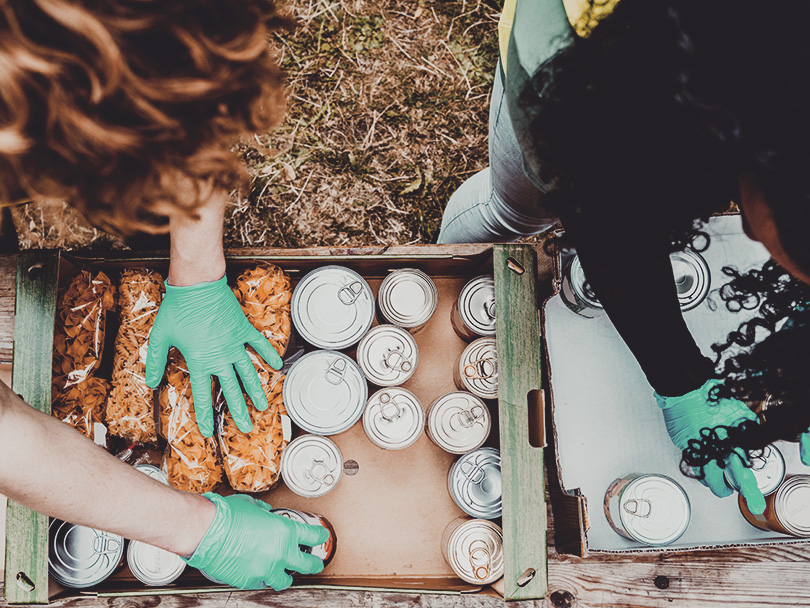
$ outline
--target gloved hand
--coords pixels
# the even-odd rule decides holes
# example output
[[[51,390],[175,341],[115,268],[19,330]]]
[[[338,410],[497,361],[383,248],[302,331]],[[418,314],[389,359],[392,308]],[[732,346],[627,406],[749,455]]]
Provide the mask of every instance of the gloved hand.
[[[668,433],[673,443],[682,450],[688,447],[689,439],[699,439],[701,429],[722,426],[734,426],[745,420],[757,421],[757,416],[743,403],[736,399],[720,399],[716,403],[709,400],[710,390],[721,382],[716,379],[710,379],[703,386],[682,396],[676,397],[663,397],[655,393],[655,397],[662,411]],[[738,450],[726,459],[726,466],[730,476],[742,496],[746,499],[749,510],[755,514],[761,514],[765,508],[765,502],[752,471],[744,464],[747,460],[747,456],[742,450]],[[703,472],[705,476],[701,481],[718,497],[730,496],[734,491],[726,484],[723,471],[715,460],[704,467]],[[721,438],[727,438],[727,433],[722,429],[717,432]]]
[[[238,375],[257,410],[264,411],[268,405],[259,377],[245,349],[246,342],[274,369],[282,368],[282,359],[262,334],[251,325],[224,277],[220,280],[183,287],[166,284],[166,294],[161,304],[149,337],[146,365],[146,384],[153,388],[158,386],[164,373],[169,347],[176,346],[183,355],[188,366],[197,423],[202,434],[207,437],[212,436],[214,430],[212,404],[211,375],[217,376],[235,423],[241,432],[252,431],[251,419],[235,371]]]
[[[184,560],[187,564],[204,572],[219,582],[243,589],[257,590],[267,587],[280,591],[292,585],[292,577],[287,570],[306,574],[318,574],[324,569],[322,559],[301,550],[300,546],[315,546],[326,542],[329,536],[328,530],[321,526],[306,525],[272,513],[268,503],[243,495],[232,495],[224,498],[212,492],[203,495],[216,505],[216,514],[213,522],[191,558]]]

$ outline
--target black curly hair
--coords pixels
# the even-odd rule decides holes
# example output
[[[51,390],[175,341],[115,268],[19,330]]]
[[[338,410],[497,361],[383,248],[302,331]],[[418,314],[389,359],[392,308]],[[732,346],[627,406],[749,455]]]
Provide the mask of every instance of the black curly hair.
[[[801,268],[810,270],[810,179],[810,146],[810,41],[805,28],[810,19],[810,2],[734,0],[683,0],[675,1],[624,0],[585,38],[578,38],[557,53],[519,91],[512,107],[525,118],[527,128],[517,133],[527,166],[544,182],[555,187],[545,200],[564,221],[567,213],[626,217],[630,230],[647,230],[657,224],[685,243],[682,233],[693,233],[692,221],[726,209],[731,200],[739,201],[739,176],[751,174],[772,210],[784,249]]]
[[[728,335],[726,341],[713,346],[716,355],[717,375],[725,381],[716,387],[712,399],[735,398],[745,402],[759,413],[759,422],[747,421],[738,426],[705,429],[700,440],[693,440],[683,454],[683,466],[699,469],[713,461],[722,462],[737,447],[750,451],[761,449],[778,439],[795,441],[798,435],[810,428],[810,310],[810,286],[794,278],[774,261],[769,261],[761,268],[742,273],[727,266],[723,271],[731,279],[716,292],[729,311],[756,311],[755,315]]]

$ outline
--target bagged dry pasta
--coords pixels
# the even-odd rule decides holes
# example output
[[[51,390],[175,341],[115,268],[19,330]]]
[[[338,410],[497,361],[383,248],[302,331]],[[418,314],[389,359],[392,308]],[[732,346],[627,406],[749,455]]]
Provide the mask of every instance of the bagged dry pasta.
[[[198,493],[212,491],[224,481],[225,473],[218,455],[216,438],[206,438],[200,432],[196,422],[189,373],[184,359],[177,349],[171,349],[166,370],[166,381],[160,392],[160,405],[161,435],[168,439],[164,460],[170,483],[175,488]]]
[[[220,391],[217,401],[217,407],[221,410],[219,439],[225,471],[232,489],[242,492],[262,492],[271,488],[279,481],[281,453],[286,446],[289,438],[285,437],[284,428],[290,429],[282,398],[283,374],[263,366],[256,366],[269,406],[263,413],[251,407],[250,412],[253,425],[252,432],[242,433],[237,427],[224,401],[224,397]]]
[[[113,363],[112,388],[106,407],[106,418],[110,433],[132,442],[155,443],[157,439],[155,424],[153,391],[145,383],[145,371],[148,337],[156,316],[164,291],[163,279],[159,273],[145,269],[127,269],[122,272],[119,288],[120,327],[115,343],[115,355]]]
[[[94,277],[88,271],[82,271],[69,281],[66,287],[60,291],[57,307],[54,335],[52,390],[52,414],[93,439],[94,422],[104,423],[104,406],[110,386],[108,381],[94,377],[94,373],[98,370],[103,351],[105,336],[106,312],[115,308],[115,290],[107,276],[101,271]]]
[[[277,266],[270,264],[263,264],[245,271],[237,278],[233,291],[242,308],[245,315],[252,325],[268,339],[279,355],[283,356],[289,341],[291,330],[290,303],[292,292],[289,276]]]

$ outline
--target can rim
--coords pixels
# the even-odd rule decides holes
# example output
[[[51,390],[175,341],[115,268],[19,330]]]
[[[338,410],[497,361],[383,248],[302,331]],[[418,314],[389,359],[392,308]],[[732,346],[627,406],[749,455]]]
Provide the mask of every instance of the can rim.
[[[463,385],[463,389],[483,399],[496,399],[498,395],[498,372],[497,343],[495,337],[481,337],[471,342],[464,350],[460,356],[457,365],[458,377]],[[474,364],[481,364],[489,361],[491,372],[485,369],[477,376],[478,367]],[[474,356],[481,356],[477,361],[471,361]],[[491,353],[491,358],[487,359],[486,355]],[[491,376],[484,376],[489,372]],[[471,376],[470,369],[474,370]]]
[[[290,491],[305,498],[318,498],[326,495],[337,487],[342,477],[344,460],[340,449],[335,442],[326,437],[313,434],[306,434],[298,437],[289,443],[282,453],[280,465],[280,472],[285,484]],[[318,490],[308,491],[300,486],[289,473],[291,465],[290,460],[305,442],[319,444],[324,451],[331,454],[337,462],[336,470],[332,472],[334,479],[332,483],[323,483]]]
[[[448,476],[448,489],[451,496],[459,508],[467,514],[473,517],[483,519],[495,519],[502,516],[503,504],[502,492],[497,501],[492,502],[489,509],[475,507],[478,506],[464,501],[458,491],[459,476],[464,475],[460,470],[461,464],[483,454],[489,460],[488,464],[497,464],[499,480],[501,476],[501,459],[499,450],[491,447],[481,447],[460,457],[451,467]],[[465,475],[469,483],[476,480],[471,480]]]
[[[782,506],[786,506],[792,495],[803,486],[806,489],[810,489],[810,476],[804,475],[797,475],[787,478],[777,491],[774,497],[774,512],[778,521],[785,529],[790,534],[799,537],[806,537],[810,536],[810,524],[803,526],[782,517]]]
[[[619,508],[621,524],[627,533],[636,541],[643,544],[653,546],[662,546],[671,544],[678,540],[685,532],[691,522],[691,506],[688,496],[682,487],[672,479],[664,475],[656,474],[645,474],[632,479],[619,495]],[[631,525],[630,514],[624,507],[625,499],[625,494],[653,479],[658,480],[674,491],[683,499],[682,504],[684,508],[683,520],[680,525],[666,536],[655,538],[643,535]]]
[[[474,333],[483,337],[492,337],[496,335],[496,329],[495,294],[494,275],[479,275],[466,283],[459,294],[458,303],[458,310],[462,323]],[[491,316],[492,322],[487,324],[480,323],[476,317],[472,314],[471,302],[472,298],[476,291],[489,288],[491,286],[492,293],[492,299],[487,301],[492,304],[492,311],[487,311],[488,316]]]
[[[381,324],[368,331],[360,341],[357,347],[356,357],[357,363],[366,379],[374,385],[382,387],[392,387],[404,383],[413,376],[417,368],[419,360],[419,352],[417,344],[413,336],[404,329],[392,324]],[[396,336],[410,348],[410,356],[401,356],[403,368],[406,363],[408,370],[400,368],[399,373],[389,379],[384,378],[375,366],[369,361],[371,344],[375,341]]]
[[[49,548],[48,557],[49,573],[54,580],[63,586],[78,589],[88,588],[99,584],[108,578],[118,567],[124,554],[124,538],[119,535],[81,525],[75,524],[52,518],[49,524]],[[70,566],[60,558],[58,564],[54,559],[56,552],[56,543],[67,534],[68,529],[77,529],[85,533],[93,532],[94,536],[115,541],[116,545],[106,561],[105,567],[98,570],[92,578],[80,579],[64,571]]]
[[[439,397],[432,402],[427,413],[427,428],[429,437],[440,447],[449,453],[462,455],[475,450],[482,446],[491,432],[492,418],[488,408],[481,398],[466,391],[452,391]],[[477,444],[460,448],[446,441],[445,433],[438,433],[437,418],[442,408],[453,399],[460,397],[472,402],[471,409],[477,407],[484,408],[481,417],[485,419],[485,432]]]
[[[420,327],[429,321],[435,312],[438,304],[438,291],[432,279],[424,272],[415,268],[404,268],[391,271],[383,280],[378,291],[378,303],[381,313],[386,320],[394,325],[410,329]],[[391,299],[391,292],[396,284],[402,281],[410,281],[422,285],[429,294],[429,302],[420,315],[411,317],[400,314],[393,306]]]
[[[173,553],[140,541],[130,540],[127,552],[127,565],[134,576],[143,583],[148,586],[158,586],[167,585],[175,581],[184,571],[186,567],[186,563],[180,557]],[[143,553],[153,551],[173,556],[174,568],[162,574],[162,576],[152,576],[153,573],[145,571],[140,565],[140,560],[144,558]]]
[[[451,522],[448,526],[458,525],[447,540],[448,563],[459,578],[471,584],[482,585],[490,584],[503,576],[505,565],[503,550],[503,530],[495,523],[486,519],[474,518],[457,524],[458,520]],[[472,552],[470,551],[469,561],[471,576],[461,565],[459,555],[463,541],[476,533],[486,536],[495,546],[496,551],[489,555],[490,561],[488,565],[495,567],[484,577],[475,576],[476,567],[472,562]]]
[[[590,287],[581,264],[578,254],[575,254],[571,260],[569,269],[570,281],[571,287],[576,295],[591,308],[603,309],[603,306]]]
[[[678,293],[678,298],[681,310],[685,312],[693,309],[700,305],[705,299],[710,291],[711,283],[711,271],[704,257],[690,248],[670,253],[670,260],[673,265],[677,262],[681,262],[694,272],[692,276],[696,279],[692,289],[685,294]]]
[[[382,388],[371,395],[368,400],[362,417],[364,430],[369,440],[382,449],[395,450],[400,450],[411,446],[422,436],[426,421],[426,414],[419,398],[412,392],[401,387],[391,387],[389,388]],[[404,439],[399,441],[385,441],[385,436],[378,432],[374,433],[375,428],[372,424],[373,409],[376,404],[376,400],[384,393],[390,393],[394,392],[404,396],[411,410],[415,412],[414,425]]]
[[[772,456],[772,461],[777,461],[780,463],[779,467],[781,474],[777,482],[775,477],[766,485],[760,485],[760,477],[756,475],[756,470],[752,468],[760,491],[762,492],[763,496],[767,496],[777,491],[779,487],[785,479],[786,471],[786,465],[783,454],[776,446],[771,444],[767,446],[768,452],[763,455],[765,459],[765,464],[762,468],[766,467]],[[727,467],[724,471],[724,478],[727,484],[734,489],[738,489],[731,476]],[[748,459],[752,460],[749,452]]]

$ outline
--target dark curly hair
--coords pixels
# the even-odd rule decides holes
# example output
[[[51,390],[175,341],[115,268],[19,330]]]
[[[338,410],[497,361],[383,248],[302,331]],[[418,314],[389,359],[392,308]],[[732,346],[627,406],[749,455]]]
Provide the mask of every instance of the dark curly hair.
[[[714,460],[722,461],[737,447],[747,450],[758,450],[779,439],[795,441],[798,435],[810,428],[810,286],[794,278],[772,260],[761,268],[742,273],[727,267],[723,271],[731,280],[716,292],[730,311],[757,311],[756,315],[729,334],[725,342],[714,345],[718,374],[725,382],[716,388],[712,398],[738,398],[759,412],[759,422],[747,422],[735,427],[720,427],[705,430],[700,440],[693,441],[683,454],[683,465],[699,469]],[[724,428],[728,435],[717,432]]]
[[[282,76],[268,45],[269,33],[289,25],[272,0],[144,0],[125,2],[118,0],[5,0],[0,3],[0,204],[28,198],[58,198],[69,201],[96,223],[128,233],[138,229],[155,230],[160,218],[177,211],[192,213],[215,188],[232,188],[242,173],[230,149],[240,134],[266,128],[279,119],[283,109]]]
[[[810,41],[805,28],[810,19],[810,3],[741,0],[683,0],[675,1],[621,0],[611,15],[603,19],[588,38],[578,38],[562,49],[520,90],[514,104],[528,123],[525,132],[517,133],[527,166],[544,182],[555,186],[546,201],[564,220],[568,213],[626,217],[630,230],[648,230],[656,226],[671,231],[690,231],[694,220],[728,208],[729,200],[738,200],[740,174],[751,174],[773,212],[785,250],[803,269],[810,269],[810,180],[810,150],[806,143],[810,138]]]

